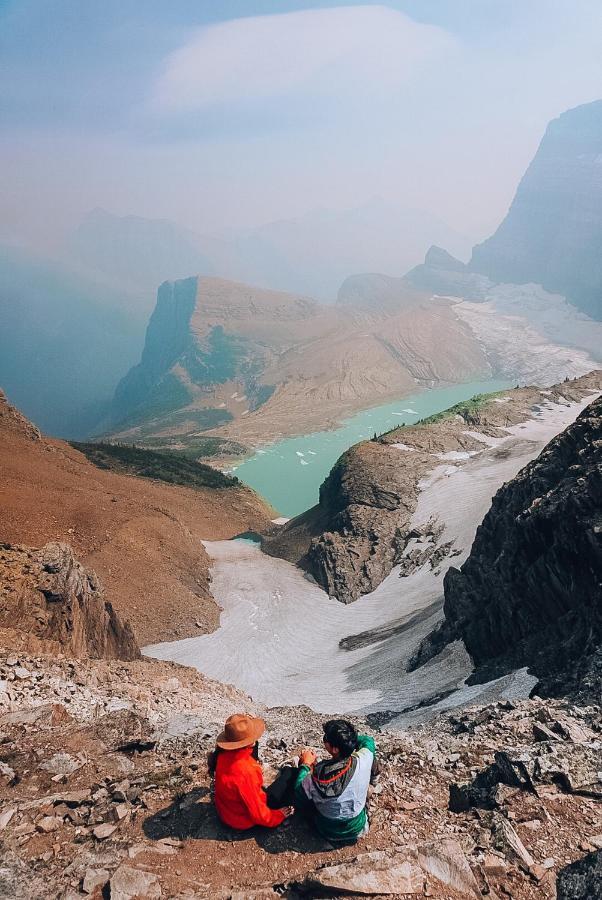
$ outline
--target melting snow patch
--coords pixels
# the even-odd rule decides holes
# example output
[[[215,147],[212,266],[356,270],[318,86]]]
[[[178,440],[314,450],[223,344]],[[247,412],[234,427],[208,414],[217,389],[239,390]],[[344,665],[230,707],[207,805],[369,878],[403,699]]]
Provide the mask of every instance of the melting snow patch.
[[[451,451],[439,454],[435,454],[439,459],[444,460],[454,461],[465,460],[470,458],[478,453],[478,451]]]
[[[447,466],[444,471],[444,475],[449,476],[453,475],[461,469],[457,466]]]
[[[511,397],[507,396],[500,398],[493,398],[493,402],[499,403],[503,404],[509,402],[511,399]]]
[[[400,442],[396,443],[393,443],[391,446],[395,448],[400,450],[412,452],[416,452],[416,448],[410,446]]]
[[[272,520],[271,520],[273,524],[282,525],[287,524],[290,520],[290,518],[284,517],[278,517]]]

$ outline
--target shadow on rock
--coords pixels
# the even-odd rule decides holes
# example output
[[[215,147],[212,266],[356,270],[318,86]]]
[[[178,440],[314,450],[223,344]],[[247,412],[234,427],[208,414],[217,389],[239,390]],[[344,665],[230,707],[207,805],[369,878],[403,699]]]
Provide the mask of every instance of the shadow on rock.
[[[297,814],[277,828],[271,829],[256,827],[243,831],[234,830],[223,824],[217,816],[208,788],[200,787],[192,790],[183,797],[177,799],[169,806],[148,817],[143,824],[143,831],[147,838],[158,841],[167,839],[188,840],[240,841],[253,840],[266,852],[275,854],[294,851],[300,853],[322,853],[332,847],[312,830],[309,822],[301,815]]]

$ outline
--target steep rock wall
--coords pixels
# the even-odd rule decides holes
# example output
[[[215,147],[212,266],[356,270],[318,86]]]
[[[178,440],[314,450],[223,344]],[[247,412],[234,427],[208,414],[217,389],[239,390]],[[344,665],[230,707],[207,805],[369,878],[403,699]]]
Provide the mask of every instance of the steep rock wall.
[[[602,99],[568,111],[550,123],[537,152],[520,184],[507,216],[492,237],[474,248],[470,269],[488,276],[494,281],[517,283],[536,282],[551,292],[560,293],[592,317],[602,319]]]
[[[577,683],[602,640],[602,398],[590,404],[570,427],[549,443],[540,456],[497,492],[490,510],[478,530],[470,555],[460,570],[451,567],[445,578],[445,617],[452,636],[462,638],[477,667],[495,665],[510,667],[532,665],[536,673],[542,675],[551,689],[565,688]]]

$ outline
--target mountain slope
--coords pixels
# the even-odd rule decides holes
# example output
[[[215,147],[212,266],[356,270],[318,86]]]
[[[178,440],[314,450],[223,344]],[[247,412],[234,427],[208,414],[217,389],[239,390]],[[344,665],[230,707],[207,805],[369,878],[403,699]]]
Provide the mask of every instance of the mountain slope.
[[[490,509],[476,535],[470,555],[460,570],[451,567],[445,578],[445,632],[449,640],[460,636],[475,664],[489,674],[527,665],[544,681],[544,689],[565,692],[586,687],[581,682],[602,642],[602,466],[600,452],[602,437],[602,399],[598,398],[581,413],[575,422],[547,445],[540,455],[495,495]],[[598,660],[598,700],[602,673],[602,660]]]
[[[581,309],[596,319],[602,319],[602,99],[570,110],[550,123],[534,158],[520,184],[507,216],[492,237],[474,248],[469,269],[488,276],[494,281],[518,283],[535,282],[552,292],[560,293]]]
[[[69,444],[41,437],[39,431],[13,408],[0,392],[0,469],[2,473],[2,490],[0,494],[0,519],[2,523],[1,541],[38,547],[50,542],[69,543],[82,563],[96,571],[117,613],[131,620],[139,644],[170,634],[175,637],[215,627],[220,613],[208,590],[208,560],[200,540],[219,537],[225,539],[243,531],[265,527],[270,512],[253,492],[221,476],[229,485],[213,488],[176,486],[97,468]]]

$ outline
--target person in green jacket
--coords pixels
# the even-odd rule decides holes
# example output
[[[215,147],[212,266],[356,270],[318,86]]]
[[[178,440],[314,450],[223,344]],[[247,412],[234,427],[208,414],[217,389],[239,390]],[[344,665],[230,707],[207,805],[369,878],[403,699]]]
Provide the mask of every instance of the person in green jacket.
[[[354,726],[344,719],[330,720],[323,725],[325,748],[331,758],[318,762],[314,751],[307,749],[300,755],[300,765],[295,784],[295,807],[311,812],[316,827],[322,836],[332,843],[353,843],[368,830],[368,819],[366,809],[366,800],[376,758],[376,746],[373,737],[358,734]]]

